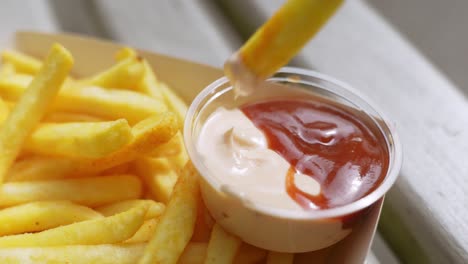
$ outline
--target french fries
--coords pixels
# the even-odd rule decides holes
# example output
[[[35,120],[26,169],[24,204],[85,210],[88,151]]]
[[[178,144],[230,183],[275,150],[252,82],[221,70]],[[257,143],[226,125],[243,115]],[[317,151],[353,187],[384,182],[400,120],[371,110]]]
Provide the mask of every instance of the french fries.
[[[0,186],[0,207],[4,207],[17,205],[34,201],[55,200],[68,200],[83,205],[94,207],[128,199],[135,199],[141,196],[142,192],[142,188],[141,183],[138,177],[130,175],[117,175],[113,176],[96,177],[73,179],[66,179],[50,181],[18,182],[8,182]]]
[[[4,62],[2,67],[0,69],[0,77],[3,77],[11,75],[15,73],[15,70],[14,65],[8,62]]]
[[[145,220],[153,219],[160,216],[163,212],[165,208],[164,204],[156,202],[152,200],[143,200],[136,199],[132,200],[127,200],[108,205],[97,208],[96,210],[100,213],[105,216],[109,216],[126,211],[134,207],[146,205],[148,207],[147,212],[145,216]]]
[[[164,102],[138,92],[129,90],[123,90],[109,89],[97,86],[86,87],[84,88],[79,85],[76,87],[67,87],[59,92],[52,106],[53,109],[68,112],[83,113],[89,115],[100,117],[110,120],[121,118],[125,118],[130,124],[134,124],[148,117],[167,111],[167,107]],[[28,75],[19,75],[17,74],[0,79],[0,96],[7,100],[13,101],[18,100],[25,91],[33,78]]]
[[[0,210],[0,236],[41,231],[56,227],[86,220],[101,218],[103,217],[101,214],[87,207],[78,205],[67,201],[43,201],[41,202],[33,202]]]
[[[141,176],[151,195],[155,200],[165,203],[168,203],[172,193],[178,177],[177,172],[172,169],[169,159],[163,158],[159,158],[157,159],[145,157],[136,160],[135,165],[137,172]]]
[[[46,123],[39,126],[31,135],[26,142],[24,149],[27,151],[40,154],[70,157],[75,158],[100,158],[120,149],[131,141],[132,136],[130,127],[125,119],[119,119],[114,121],[98,122],[76,122],[78,123],[69,122],[60,124]]]
[[[37,75],[32,81],[0,129],[0,182],[2,182],[9,168],[18,154],[24,142],[33,128],[37,125],[57,93],[68,74],[73,64],[73,59],[70,53],[63,47],[58,44],[54,44],[51,49],[49,54],[46,59],[44,65]]]
[[[23,73],[30,74],[34,74],[38,73],[42,65],[42,63],[38,60],[32,57],[22,53],[17,52],[13,50],[6,50],[1,53],[1,55],[2,61],[9,64],[13,66],[16,71]]]
[[[197,172],[190,161],[184,168],[174,189],[174,192],[164,212],[160,218],[154,234],[147,246],[142,257],[139,262],[141,264],[165,263],[169,264],[173,263],[176,264],[178,259],[182,254],[190,239],[193,233],[196,219],[199,195],[198,178]]]
[[[130,57],[119,62],[111,68],[92,77],[88,80],[84,80],[82,84],[93,86],[93,85],[108,88],[136,89],[136,87],[143,77],[145,70],[143,65],[141,61],[138,57]]]
[[[219,224],[215,224],[214,228],[213,228],[208,246],[206,256],[204,263],[207,264],[213,264],[218,263],[222,264],[224,263],[228,264],[233,262],[238,251],[241,245],[241,240],[238,238],[227,233]]]
[[[267,251],[241,242],[218,226],[204,205],[199,192],[198,174],[188,159],[181,130],[187,108],[186,103],[165,84],[158,80],[149,63],[133,49],[123,48],[116,55],[116,64],[89,77],[77,78],[68,75],[72,62],[71,55],[59,46],[55,46],[45,62],[15,51],[3,51],[0,69],[0,182],[0,263],[169,263],[189,264],[212,263],[264,263],[267,259]],[[268,263],[292,263],[292,255],[269,252]],[[56,68],[51,69],[52,61],[56,61]]]
[[[0,124],[4,122],[8,116],[10,110],[8,106],[4,101],[0,99]]]
[[[132,236],[142,225],[147,208],[146,206],[140,206],[124,212],[110,217],[85,221],[58,227],[37,233],[15,235],[0,237],[0,248],[15,247],[49,246],[72,245],[78,245],[83,244],[92,245],[116,243],[122,242]]]
[[[152,219],[146,220],[136,233],[130,238],[123,243],[136,243],[145,242],[149,241],[153,234],[156,228],[158,221],[159,220],[154,218]]]
[[[95,264],[132,264],[136,263],[141,256],[146,244],[139,243],[137,244],[113,244],[91,245],[53,246],[55,247],[40,247],[10,248],[0,249],[0,263],[13,264],[61,263],[86,264],[94,263]]]

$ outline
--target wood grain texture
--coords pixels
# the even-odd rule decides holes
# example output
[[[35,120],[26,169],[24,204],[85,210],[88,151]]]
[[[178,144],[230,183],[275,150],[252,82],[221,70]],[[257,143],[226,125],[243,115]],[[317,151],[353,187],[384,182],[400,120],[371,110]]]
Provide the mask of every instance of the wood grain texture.
[[[465,209],[468,205],[468,197],[464,192],[468,187],[468,162],[468,102],[461,92],[441,74],[414,48],[362,1],[347,1],[330,22],[305,48],[297,58],[295,63],[336,77],[347,82],[364,93],[396,123],[404,149],[404,162],[400,178],[396,185],[388,195],[386,202],[394,207],[402,221],[434,263],[466,263],[468,259],[468,213]],[[258,0],[242,5],[227,0],[222,2],[234,15],[242,13],[244,26],[256,27],[273,12],[283,2],[278,0],[266,2]]]

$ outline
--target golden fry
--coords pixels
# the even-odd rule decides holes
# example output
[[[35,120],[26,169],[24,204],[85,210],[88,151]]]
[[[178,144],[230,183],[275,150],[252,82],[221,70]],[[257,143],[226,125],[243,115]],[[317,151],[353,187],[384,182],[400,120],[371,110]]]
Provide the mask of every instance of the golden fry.
[[[152,158],[142,157],[135,162],[135,165],[137,172],[142,178],[145,184],[148,188],[151,195],[154,199],[163,203],[167,204],[171,196],[174,187],[177,181],[178,176],[176,172],[172,167],[170,163],[169,159],[163,158]]]
[[[156,202],[152,200],[147,200],[135,199],[133,200],[126,200],[96,208],[98,212],[105,216],[109,216],[126,211],[132,208],[144,205],[148,207],[147,212],[145,216],[145,220],[153,219],[160,216],[164,212],[165,206],[164,204]]]
[[[71,169],[73,169],[75,161],[69,159],[65,159],[42,157],[31,157],[16,162],[14,163],[7,174],[6,181],[11,182],[31,181],[52,180],[56,180],[66,178]],[[94,176],[89,174],[88,176]]]
[[[17,170],[9,176],[10,181],[17,181],[18,177],[24,180],[32,178],[31,180],[36,179],[59,179],[68,176],[90,176],[119,165],[126,163],[135,159],[139,156],[151,152],[153,148],[170,140],[177,133],[177,126],[175,116],[169,111],[158,116],[154,116],[146,119],[140,122],[132,128],[132,132],[133,138],[131,142],[119,150],[101,158],[95,159],[86,159],[74,160],[59,158],[37,159],[25,163],[43,163],[33,170],[34,174],[24,170]],[[55,163],[55,170],[53,168]]]
[[[158,222],[158,219],[153,218],[153,219],[146,220],[136,233],[130,238],[123,243],[138,243],[145,242],[149,241],[154,233],[156,226]]]
[[[77,158],[100,158],[120,149],[131,141],[132,136],[130,127],[125,119],[120,119],[115,121],[99,122],[83,122],[55,124],[41,124],[31,135],[26,142],[24,149],[27,151],[40,154],[61,156]]]
[[[7,103],[1,99],[0,100],[0,124],[4,122],[7,118],[10,112],[10,109]]]
[[[67,87],[58,93],[57,97],[52,106],[53,109],[67,112],[80,113],[113,120],[121,118],[125,118],[130,124],[134,124],[148,117],[162,113],[168,109],[165,103],[135,91],[108,89],[96,86],[88,87]],[[24,75],[14,74],[16,75],[0,78],[0,96],[7,100],[16,101],[25,92],[28,85],[31,81],[32,77],[28,75]]]
[[[9,168],[18,154],[24,142],[33,129],[37,125],[57,93],[68,74],[73,64],[73,59],[71,55],[65,48],[58,44],[54,44],[50,52],[45,61],[44,65],[17,103],[15,107],[6,120],[0,129],[0,182],[2,182]]]
[[[125,60],[125,59],[137,57],[137,54],[135,50],[129,47],[123,47],[116,52],[115,57],[116,61],[120,62],[121,61]]]
[[[88,85],[93,85],[108,88],[135,89],[142,79],[144,75],[145,71],[144,67],[141,61],[138,57],[130,57],[120,61],[116,64],[107,70],[97,74],[89,79],[82,81],[83,84]]]
[[[165,100],[159,83],[149,63],[145,60],[144,59],[143,63],[145,74],[138,87],[139,90],[144,93],[158,100],[163,101]]]
[[[0,65],[0,78],[7,76],[13,75],[15,73],[15,69],[14,65],[8,62],[5,63],[5,62]]]
[[[23,73],[31,74],[35,74],[39,72],[43,63],[37,59],[22,53],[16,51],[10,50],[6,50],[1,53],[1,56],[4,63],[6,62],[12,64],[17,71]]]
[[[182,129],[184,122],[186,113],[188,108],[186,103],[173,91],[166,85],[166,84],[162,83],[158,86],[162,91],[166,103],[171,111],[173,111],[176,115],[178,117],[179,125]]]
[[[3,76],[0,80],[0,96],[6,100],[15,101],[19,99],[33,79],[33,75],[21,74],[12,74],[14,75]]]
[[[99,213],[89,208],[66,201],[41,201],[39,202],[33,202],[0,210],[0,236],[42,231],[47,229],[82,221],[93,219],[102,218],[103,216]]]
[[[294,260],[294,254],[290,253],[282,253],[269,251],[267,258],[267,264],[292,264]]]
[[[212,231],[210,241],[209,240],[206,256],[204,263],[206,264],[211,263],[215,264],[220,263],[220,264],[224,263],[228,264],[233,262],[240,247],[242,242],[239,238],[233,236],[228,233],[219,225],[215,224]]]
[[[144,250],[145,244],[125,244],[121,245],[117,244],[115,245],[78,245],[66,246],[44,247],[12,248],[0,249],[0,263],[13,264],[59,263],[88,264],[135,264],[141,256]]]
[[[23,247],[33,247],[73,245],[91,245],[117,243],[121,242],[131,237],[143,223],[146,212],[146,206],[140,206],[114,216],[104,218],[85,221],[58,227],[37,233],[32,233],[0,237],[0,248]]]
[[[144,119],[154,115],[158,115],[166,111],[167,107],[164,103],[143,94],[129,90],[123,90],[109,89],[93,86],[92,87],[78,88],[77,87],[64,90],[59,95],[53,106],[54,109],[74,112],[78,112],[105,118],[112,119],[125,118],[131,124],[136,124]]]
[[[69,112],[52,112],[48,114],[44,117],[43,122],[56,123],[78,122],[95,122],[104,121],[104,119],[99,117],[86,114]]]
[[[112,176],[85,178],[57,180],[51,181],[19,182],[9,182],[0,186],[0,207],[6,207],[35,201],[52,200],[68,200],[83,205],[94,207],[129,199],[135,199],[140,197],[142,193],[142,188],[141,183],[138,177],[129,175],[118,175]]]
[[[202,264],[205,258],[208,244],[207,243],[199,242],[190,242],[184,250],[183,254],[182,254],[177,263],[178,264]]]
[[[174,189],[174,192],[164,212],[160,218],[157,226],[154,235],[149,242],[142,257],[139,262],[141,264],[155,264],[153,263],[175,264],[182,254],[190,239],[193,233],[197,214],[197,209],[199,196],[198,175],[196,170],[191,163],[188,163],[182,172]]]

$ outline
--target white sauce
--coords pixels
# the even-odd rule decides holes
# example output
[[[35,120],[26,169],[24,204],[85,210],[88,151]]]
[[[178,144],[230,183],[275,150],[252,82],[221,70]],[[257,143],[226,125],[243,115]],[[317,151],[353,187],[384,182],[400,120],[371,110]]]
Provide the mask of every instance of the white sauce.
[[[239,109],[228,110],[221,107],[211,114],[201,129],[197,144],[197,149],[203,159],[205,165],[212,176],[222,183],[222,189],[235,193],[250,202],[277,208],[299,210],[304,210],[287,194],[285,185],[286,175],[290,165],[285,159],[275,152],[269,149],[266,137]],[[320,194],[320,185],[308,175],[295,174],[295,182],[299,189],[313,195]]]

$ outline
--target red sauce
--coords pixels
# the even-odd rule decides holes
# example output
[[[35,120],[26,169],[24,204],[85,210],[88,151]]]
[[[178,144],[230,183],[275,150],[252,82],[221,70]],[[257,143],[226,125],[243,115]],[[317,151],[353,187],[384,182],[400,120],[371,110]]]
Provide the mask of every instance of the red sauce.
[[[355,201],[369,193],[378,187],[385,177],[388,167],[389,154],[382,133],[375,127],[368,126],[371,122],[348,111],[338,105],[323,101],[275,100],[244,105],[241,109],[244,113],[267,137],[270,148],[287,160],[291,166],[285,178],[286,191],[292,199],[306,209],[323,209],[336,207]],[[298,172],[310,176],[320,184],[321,188],[320,194],[315,196],[301,191],[294,182],[294,176]]]

